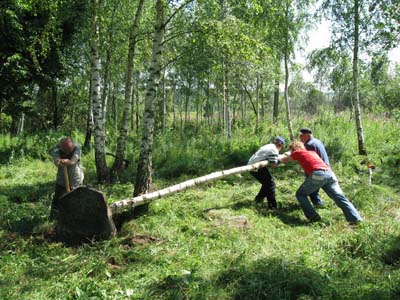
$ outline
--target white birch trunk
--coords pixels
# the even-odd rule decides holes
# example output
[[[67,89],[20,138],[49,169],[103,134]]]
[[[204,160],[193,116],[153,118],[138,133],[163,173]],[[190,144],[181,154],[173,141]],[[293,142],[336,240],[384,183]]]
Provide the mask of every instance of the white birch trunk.
[[[288,94],[288,84],[289,78],[288,61],[288,57],[287,50],[285,50],[285,56],[284,60],[285,68],[285,80],[284,95],[286,106],[286,116],[288,125],[288,129],[291,141],[292,140],[294,140],[294,135],[292,125],[290,109],[290,106]]]
[[[226,123],[227,129],[227,135],[228,139],[231,139],[232,137],[232,115],[231,108],[232,104],[230,100],[229,80],[229,79],[227,74],[225,74],[225,88],[226,106],[226,115],[227,125]]]
[[[144,0],[140,0],[135,14],[135,18],[131,27],[129,39],[129,46],[127,62],[127,68],[125,80],[124,108],[123,114],[119,130],[119,134],[116,151],[114,163],[112,168],[113,172],[118,171],[122,168],[125,152],[126,138],[129,126],[129,122],[131,117],[133,95],[133,80],[134,66],[133,66],[136,47],[137,32],[140,22],[143,10]]]
[[[176,102],[176,85],[174,80],[172,83],[172,104],[173,120],[173,128],[176,129],[176,106],[175,108]]]
[[[166,119],[167,109],[166,96],[165,79],[165,69],[164,71],[162,83],[162,132],[165,133],[166,129]]]
[[[273,100],[273,123],[276,125],[278,122],[279,104],[279,79],[275,79],[275,86]]]
[[[20,119],[19,119],[17,131],[17,135],[21,135],[22,134],[24,130],[25,116],[24,112],[22,112],[21,115]]]
[[[110,206],[114,214],[124,210],[146,204],[153,200],[161,198],[171,194],[176,193],[201,184],[210,182],[233,175],[257,170],[264,167],[268,166],[268,161],[262,161],[257,163],[250,165],[243,166],[221,171],[214,172],[210,174],[204,176],[189,180],[183,182],[164,189],[143,195],[138,196],[133,198],[125,199],[111,204]]]
[[[92,5],[92,35],[90,43],[91,77],[92,82],[91,85],[91,95],[93,106],[94,128],[94,135],[95,157],[97,175],[99,182],[109,181],[109,172],[106,164],[105,147],[105,134],[103,126],[103,105],[100,90],[100,58],[98,46],[98,39],[97,8],[97,0],[93,0]]]
[[[92,75],[90,70],[89,72],[89,88],[88,107],[87,116],[86,133],[84,145],[84,149],[88,152],[91,148],[91,140],[94,123],[93,118],[93,108],[92,95],[91,97],[92,90],[91,85],[92,87],[92,81],[91,77]]]
[[[160,81],[162,56],[162,46],[165,30],[164,17],[166,4],[164,0],[157,0],[155,8],[156,9],[155,30],[153,38],[152,55],[152,59],[150,69],[150,73],[146,89],[145,104],[142,132],[142,139],[140,155],[137,171],[137,176],[135,184],[134,195],[146,194],[150,188],[152,176],[152,152],[154,129],[154,110],[157,89]]]
[[[256,128],[255,130],[257,134],[259,131],[259,99],[259,76],[257,73],[256,84]]]
[[[354,37],[353,60],[353,90],[354,108],[356,124],[357,131],[358,145],[359,155],[366,155],[367,153],[365,146],[364,139],[362,124],[359,94],[358,81],[358,62],[359,40],[359,0],[354,0]]]
[[[107,111],[107,106],[109,93],[110,77],[110,72],[111,56],[111,52],[110,47],[108,50],[107,48],[106,61],[104,67],[105,68],[104,75],[104,84],[101,98],[102,104],[102,114],[103,114],[102,118],[103,122],[102,126],[105,130],[106,123]],[[109,40],[110,39],[112,45],[112,39],[110,36]]]

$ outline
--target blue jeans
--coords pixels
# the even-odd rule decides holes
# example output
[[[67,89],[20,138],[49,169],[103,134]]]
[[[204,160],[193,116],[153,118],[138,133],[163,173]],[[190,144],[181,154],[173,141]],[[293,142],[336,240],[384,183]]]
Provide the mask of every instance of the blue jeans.
[[[357,222],[363,220],[352,203],[346,198],[339,185],[337,179],[335,175],[332,171],[328,170],[317,170],[307,177],[303,183],[299,188],[296,193],[296,197],[300,204],[306,217],[309,219],[315,218],[318,214],[315,210],[313,206],[308,199],[308,196],[316,191],[321,188],[325,191],[328,196],[335,201],[336,205],[341,208],[347,221],[350,222]]]
[[[319,188],[318,190],[309,195],[309,197],[311,201],[314,205],[323,206],[323,204],[322,200],[319,195]]]

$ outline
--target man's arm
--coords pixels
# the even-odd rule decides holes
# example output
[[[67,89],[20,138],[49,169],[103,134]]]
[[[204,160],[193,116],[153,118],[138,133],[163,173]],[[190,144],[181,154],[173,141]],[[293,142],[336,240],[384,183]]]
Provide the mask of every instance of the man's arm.
[[[71,159],[63,159],[62,162],[64,166],[70,166],[76,164],[80,159],[81,151],[79,146],[76,146],[73,152]]]
[[[75,154],[74,154],[71,159],[62,159],[60,160],[61,166],[70,166],[76,164],[79,159],[79,157]]]
[[[58,147],[54,149],[52,153],[53,163],[58,167],[59,167],[63,166],[62,161],[62,159],[60,157],[59,149]]]
[[[287,152],[281,155],[279,155],[278,160],[283,163],[293,161],[293,159],[291,155],[291,152]]]

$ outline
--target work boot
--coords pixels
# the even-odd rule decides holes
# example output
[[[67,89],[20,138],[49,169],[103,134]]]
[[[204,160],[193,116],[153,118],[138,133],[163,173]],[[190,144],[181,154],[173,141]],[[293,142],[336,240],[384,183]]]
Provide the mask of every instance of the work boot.
[[[270,210],[274,210],[278,208],[277,205],[278,204],[268,204],[268,209]]]
[[[264,202],[264,199],[265,197],[257,195],[254,200],[256,204],[260,204]]]
[[[312,223],[318,222],[322,220],[321,216],[318,214],[315,215],[309,219],[309,222]]]

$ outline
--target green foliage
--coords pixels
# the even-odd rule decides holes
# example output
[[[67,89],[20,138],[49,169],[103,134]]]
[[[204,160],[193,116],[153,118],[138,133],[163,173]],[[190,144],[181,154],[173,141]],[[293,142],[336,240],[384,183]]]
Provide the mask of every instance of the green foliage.
[[[16,120],[21,112],[29,113],[33,111],[33,105],[25,105],[34,99],[37,89],[46,89],[57,84],[57,79],[64,80],[68,69],[68,61],[74,55],[71,46],[73,38],[79,29],[80,25],[84,24],[85,3],[81,1],[48,0],[44,1],[3,1],[0,6],[0,38],[2,42],[0,46],[0,90],[2,110],[13,117],[14,127]],[[14,133],[17,128],[12,128]]]
[[[68,134],[56,133],[40,133],[36,134],[18,137],[11,137],[7,135],[2,136],[0,143],[0,151],[1,155],[0,164],[11,163],[15,160],[21,159],[34,159],[47,160],[50,158],[50,154],[57,144],[60,138]]]
[[[5,134],[11,129],[12,119],[12,117],[2,112],[0,114],[0,133]]]

